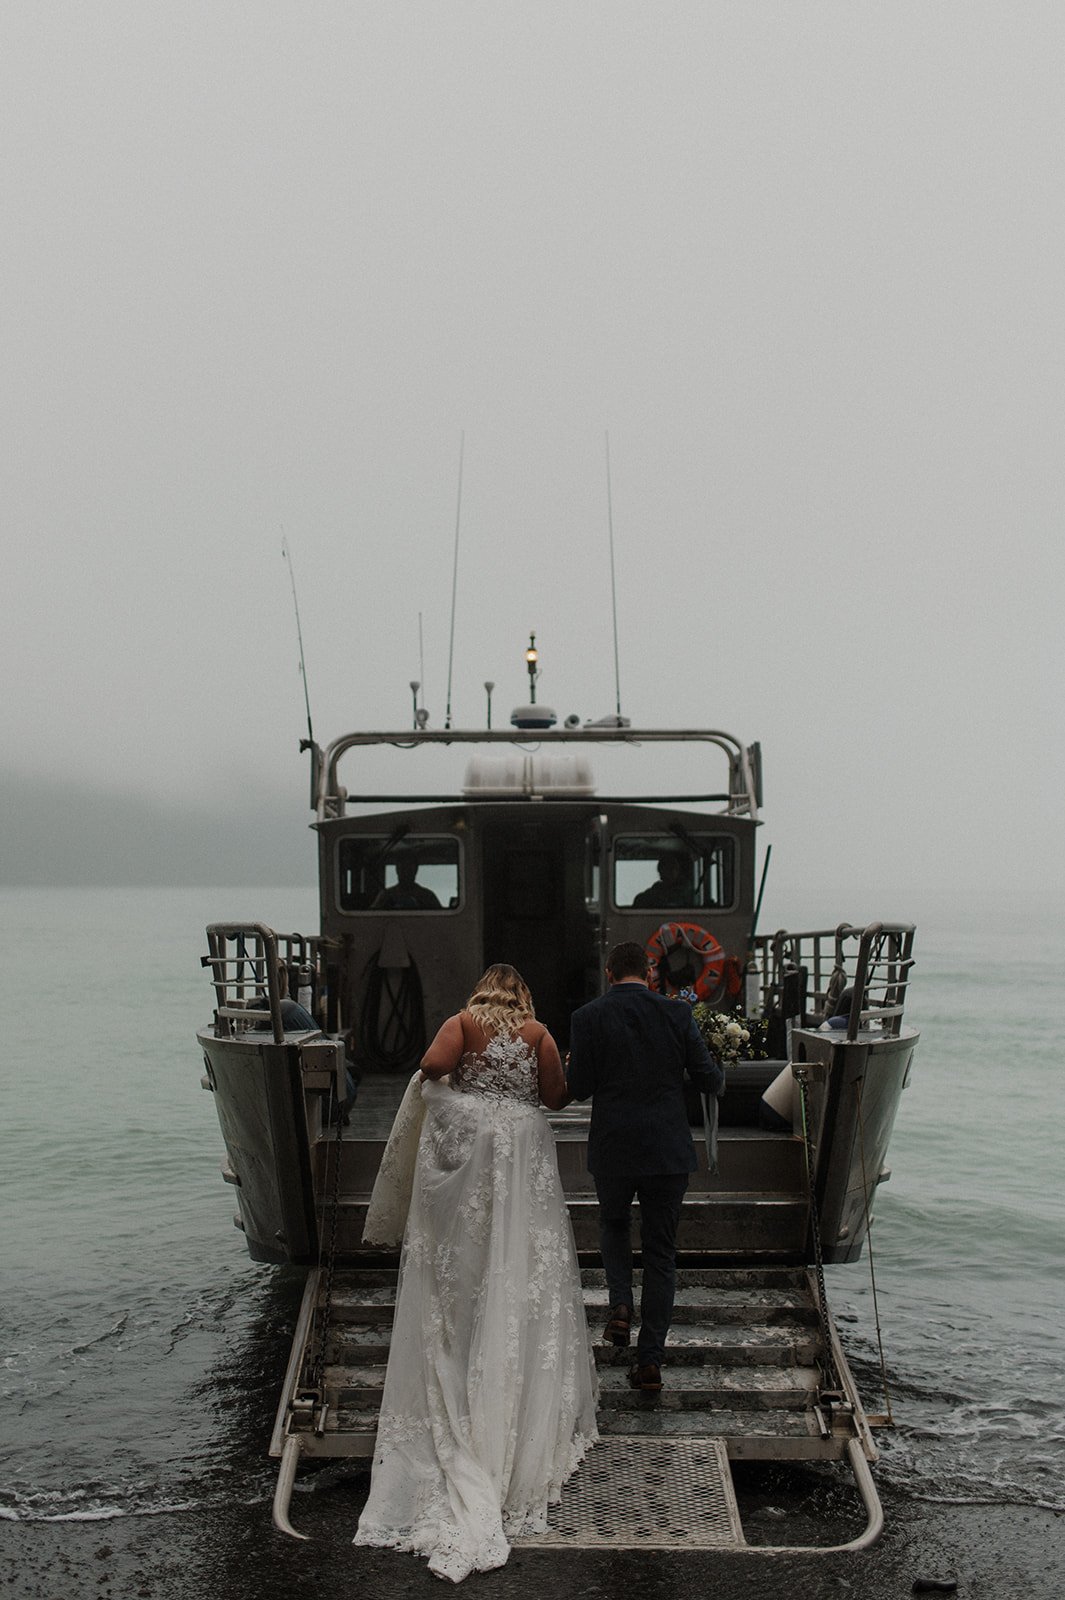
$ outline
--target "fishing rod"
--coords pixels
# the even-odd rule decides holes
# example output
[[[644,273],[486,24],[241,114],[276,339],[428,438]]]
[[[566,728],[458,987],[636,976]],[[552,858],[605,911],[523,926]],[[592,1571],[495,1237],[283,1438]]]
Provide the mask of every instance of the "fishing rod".
[[[293,599],[299,651],[300,671],[303,684],[308,730],[308,745],[313,748],[315,743],[314,739],[307,681],[299,608],[292,561],[286,537],[282,534],[282,554],[288,568]]]
[[[423,687],[425,682],[424,657],[423,618],[423,613],[419,610],[418,617],[419,659],[420,680]]]

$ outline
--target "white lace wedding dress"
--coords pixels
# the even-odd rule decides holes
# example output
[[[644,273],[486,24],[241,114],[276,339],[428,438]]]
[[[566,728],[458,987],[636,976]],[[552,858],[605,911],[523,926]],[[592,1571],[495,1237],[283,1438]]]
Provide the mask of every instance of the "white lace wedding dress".
[[[522,1039],[495,1035],[481,1055],[468,1054],[448,1081],[412,1085],[398,1115],[368,1219],[365,1238],[385,1241],[410,1195],[391,1344],[369,1495],[354,1542],[424,1554],[433,1573],[458,1582],[470,1572],[504,1565],[511,1535],[545,1528],[547,1508],[596,1438],[597,1388],[570,1225],[560,1184],[553,1135],[538,1104],[536,1052]],[[410,1157],[422,1107],[425,1113],[412,1174]]]

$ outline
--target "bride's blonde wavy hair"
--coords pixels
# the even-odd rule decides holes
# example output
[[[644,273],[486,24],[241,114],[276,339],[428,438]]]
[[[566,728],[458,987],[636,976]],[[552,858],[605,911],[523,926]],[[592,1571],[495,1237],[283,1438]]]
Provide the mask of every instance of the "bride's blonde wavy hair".
[[[466,1004],[466,1011],[488,1035],[502,1033],[515,1035],[525,1023],[535,1019],[535,1010],[529,988],[514,967],[504,963],[490,965],[478,981]]]

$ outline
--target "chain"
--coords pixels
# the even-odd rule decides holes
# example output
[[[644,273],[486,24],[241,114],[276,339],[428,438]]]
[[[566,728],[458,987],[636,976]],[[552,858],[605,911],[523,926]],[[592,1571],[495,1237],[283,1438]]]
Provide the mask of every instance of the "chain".
[[[863,1111],[863,1096],[864,1080],[860,1080],[858,1085],[857,1106],[860,1140],[864,1209],[866,1233],[866,1252],[868,1260],[882,1385],[884,1395],[886,1421],[889,1426],[895,1426],[884,1351],[875,1272],[869,1185],[866,1167],[865,1134]]]
[[[336,1240],[339,1209],[341,1170],[341,1145],[343,1141],[343,1123],[339,1116],[335,1126],[332,1210],[328,1245],[325,1254],[325,1284],[321,1307],[317,1348],[311,1369],[312,1386],[318,1390],[324,1407],[323,1379],[324,1375],[326,1345],[331,1312],[334,1270],[336,1259]],[[322,1251],[319,1243],[319,1271],[321,1271]]]
[[[808,1106],[809,1073],[801,1067],[794,1072],[799,1086],[810,1215],[810,1222],[813,1244],[820,1327],[823,1349],[822,1373],[829,1387],[838,1389],[840,1385],[835,1369],[828,1311],[819,1215],[814,1186],[810,1149]]]

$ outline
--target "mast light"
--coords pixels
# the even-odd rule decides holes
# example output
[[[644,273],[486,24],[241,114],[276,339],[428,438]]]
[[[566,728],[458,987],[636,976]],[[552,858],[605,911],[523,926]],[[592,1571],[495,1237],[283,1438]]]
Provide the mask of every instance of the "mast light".
[[[530,683],[530,704],[536,704],[536,683],[539,675],[538,666],[539,655],[535,643],[535,633],[530,633],[530,641],[525,653]]]

